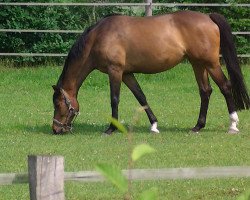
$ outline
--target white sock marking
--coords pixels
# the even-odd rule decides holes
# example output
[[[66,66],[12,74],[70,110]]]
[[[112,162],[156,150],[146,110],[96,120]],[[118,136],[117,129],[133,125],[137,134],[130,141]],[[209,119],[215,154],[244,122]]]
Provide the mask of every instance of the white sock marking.
[[[150,132],[159,133],[159,130],[157,128],[157,122],[154,122],[152,125],[150,130],[152,131]]]
[[[237,129],[237,125],[239,121],[239,120],[238,116],[236,112],[234,112],[229,115],[230,121],[230,125],[228,133],[238,133],[239,131],[238,127]]]

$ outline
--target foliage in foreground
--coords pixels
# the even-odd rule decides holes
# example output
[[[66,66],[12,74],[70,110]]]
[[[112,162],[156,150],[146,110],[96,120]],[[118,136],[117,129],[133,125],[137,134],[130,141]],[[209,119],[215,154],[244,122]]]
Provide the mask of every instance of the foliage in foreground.
[[[128,179],[127,181],[126,177],[122,174],[122,171],[115,166],[105,163],[106,164],[102,163],[103,164],[97,164],[96,166],[96,170],[100,172],[105,178],[116,186],[121,192],[126,194],[124,198],[124,199],[129,200],[132,198],[131,189],[132,182]],[[131,168],[137,160],[139,160],[142,156],[155,152],[155,149],[150,146],[151,145],[145,144],[142,144],[135,146],[133,150],[132,149],[131,157],[129,160],[128,166],[129,166],[128,170],[129,170],[133,169]],[[158,199],[157,194],[157,187],[153,187],[149,189],[142,192],[139,198],[141,200],[154,200]],[[131,148],[132,142],[132,135],[131,131],[127,131],[125,127],[118,121],[112,117],[111,121],[123,134],[127,135],[128,139],[128,144]],[[238,200],[249,200],[250,198],[250,189],[242,194],[236,199]],[[138,116],[133,118],[137,121],[138,120]]]
[[[131,187],[132,183],[131,180],[127,180],[120,170],[115,166],[105,163],[107,164],[97,164],[96,169],[105,177],[121,190],[121,192],[126,193],[125,199],[130,200],[132,195],[131,192]],[[131,170],[131,168],[138,159],[147,154],[155,152],[155,149],[150,146],[151,145],[145,144],[139,144],[141,145],[137,145],[132,151],[131,156],[129,159],[128,167],[129,166],[128,170]],[[119,122],[116,119],[112,118],[111,120],[112,124],[116,126],[121,132],[127,136],[128,140],[128,144],[131,149],[132,143],[132,135],[131,131],[127,131],[125,127]],[[151,189],[145,191],[140,195],[140,199],[143,200],[156,200],[157,198],[157,189],[155,188],[149,188]],[[134,117],[136,121],[134,122],[132,123],[136,123],[136,122],[139,119]]]

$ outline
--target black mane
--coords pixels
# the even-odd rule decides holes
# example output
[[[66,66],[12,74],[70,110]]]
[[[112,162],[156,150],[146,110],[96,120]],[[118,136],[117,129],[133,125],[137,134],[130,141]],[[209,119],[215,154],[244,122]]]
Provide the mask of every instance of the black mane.
[[[82,55],[83,49],[84,51],[86,37],[90,31],[98,25],[101,20],[96,23],[97,24],[92,25],[86,29],[83,33],[74,44],[71,49],[68,55],[68,60],[74,59],[77,58],[81,55]],[[103,19],[114,16],[122,15],[117,13],[116,13],[113,13],[106,15]]]
[[[57,86],[60,87],[62,86],[60,85],[62,80],[65,75],[66,71],[67,71],[68,67],[73,60],[78,59],[81,54],[82,56],[82,54],[84,50],[86,41],[86,37],[88,34],[97,24],[94,24],[86,29],[76,41],[71,48],[65,61],[64,67],[61,75],[60,76],[59,81],[58,79]]]
[[[99,23],[101,20],[96,23],[97,24],[92,25],[86,29],[76,41],[71,48],[65,61],[64,67],[61,75],[57,83],[58,88],[59,87],[62,85],[60,85],[63,78],[64,77],[69,65],[70,65],[71,62],[79,58],[83,53],[85,46],[86,41],[86,37],[92,29],[96,27]],[[113,13],[106,15],[104,18],[121,15],[122,14]]]
[[[115,13],[111,13],[109,14],[104,16],[104,18],[115,16],[121,16],[123,14]]]

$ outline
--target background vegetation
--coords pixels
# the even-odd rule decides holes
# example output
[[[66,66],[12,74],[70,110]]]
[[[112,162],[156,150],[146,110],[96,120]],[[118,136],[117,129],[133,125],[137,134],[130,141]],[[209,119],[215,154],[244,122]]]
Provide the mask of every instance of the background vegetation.
[[[46,6],[1,6],[0,17],[0,29],[53,29],[76,30],[84,30],[84,29],[110,13],[118,13],[135,16],[144,16],[144,7],[113,7],[115,6],[101,7],[68,6],[56,6],[52,7]],[[4,33],[0,32],[0,39],[1,43],[0,48],[0,52],[31,53],[31,52],[44,53],[67,53],[79,34],[51,33]],[[232,27],[232,31],[249,31],[250,29],[249,7],[176,7],[172,8],[162,7],[154,7],[153,14],[156,15],[183,9],[195,10],[207,13],[216,12],[223,14],[228,20]],[[241,54],[246,54],[250,52],[250,39],[249,35],[239,35],[235,37],[238,53]],[[17,57],[13,57],[13,61],[21,63],[25,61],[34,64],[45,62],[52,58],[30,57],[19,58]],[[199,0],[198,3],[248,3],[244,0]],[[127,0],[113,0],[107,1],[103,0],[101,1],[90,1],[93,2],[128,2]],[[195,0],[179,0],[178,4],[183,2],[187,3],[198,2]],[[70,2],[65,0],[48,0],[45,2]],[[174,1],[160,0],[153,0],[156,2],[164,3]],[[53,58],[53,61],[61,62],[65,59],[60,58],[58,59]],[[32,2],[32,0],[19,0],[15,2]],[[73,2],[91,2],[87,0],[76,0]],[[139,3],[144,1],[141,0],[133,0],[129,2],[134,2]],[[13,2],[13,0],[5,0],[5,2]],[[44,2],[44,0],[38,0],[35,2]]]

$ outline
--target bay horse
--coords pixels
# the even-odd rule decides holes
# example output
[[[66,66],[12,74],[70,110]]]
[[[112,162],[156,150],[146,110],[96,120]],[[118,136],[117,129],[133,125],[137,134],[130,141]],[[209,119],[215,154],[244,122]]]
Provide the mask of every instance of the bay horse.
[[[226,101],[228,109],[230,122],[228,133],[238,133],[237,124],[239,120],[236,111],[250,108],[250,101],[237,56],[230,25],[222,15],[214,13],[208,15],[197,12],[189,11],[179,11],[170,14],[148,17],[135,17],[119,15],[108,16],[102,19],[94,25],[88,28],[73,45],[67,56],[63,70],[56,85],[53,86],[54,90],[53,100],[54,106],[54,115],[52,129],[55,134],[63,133],[71,130],[73,121],[79,111],[79,104],[77,100],[78,91],[86,77],[95,69],[107,74],[109,78],[112,115],[113,118],[118,119],[118,108],[120,93],[121,82],[124,82],[134,95],[140,104],[145,110],[151,124],[151,132],[159,133],[157,126],[157,119],[150,107],[143,92],[140,87],[133,73],[139,73],[152,74],[162,72],[172,68],[186,58],[190,61],[194,72],[199,89],[201,103],[199,115],[197,123],[191,130],[196,133],[205,127],[209,100],[212,90],[209,81],[209,75],[218,86]],[[219,59],[220,50],[225,61],[230,80],[227,79],[222,70]],[[111,123],[105,133],[110,134],[117,128]]]

